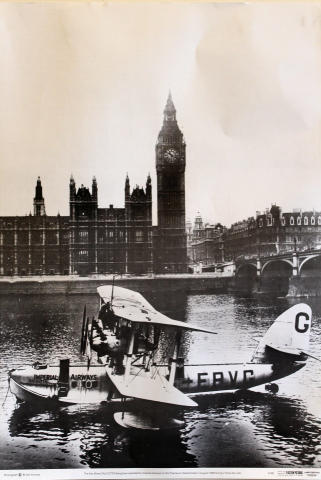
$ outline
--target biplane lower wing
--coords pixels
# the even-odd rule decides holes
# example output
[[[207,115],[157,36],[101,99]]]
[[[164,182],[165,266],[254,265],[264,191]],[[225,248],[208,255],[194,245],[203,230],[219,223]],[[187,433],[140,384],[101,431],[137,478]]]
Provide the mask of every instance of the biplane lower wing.
[[[152,401],[156,402],[185,407],[194,407],[198,404],[168,382],[165,378],[158,375],[153,378],[130,374],[127,379],[122,375],[114,375],[112,368],[106,366],[106,372],[110,380],[121,395],[126,397],[130,397],[142,400]]]

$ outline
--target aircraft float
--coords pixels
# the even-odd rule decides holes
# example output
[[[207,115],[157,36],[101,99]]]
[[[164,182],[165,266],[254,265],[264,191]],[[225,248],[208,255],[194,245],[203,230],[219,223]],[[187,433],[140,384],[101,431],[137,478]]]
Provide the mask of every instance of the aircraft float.
[[[80,365],[72,365],[68,359],[60,360],[60,365],[44,365],[37,362],[31,366],[19,368],[9,372],[9,388],[19,401],[52,406],[78,404],[100,404],[113,406],[115,421],[122,426],[155,430],[180,424],[175,418],[179,410],[198,407],[192,397],[202,394],[246,389],[266,384],[266,389],[275,392],[279,389],[274,382],[303,368],[309,355],[308,351],[311,326],[311,308],[303,303],[292,306],[278,317],[260,341],[250,360],[244,363],[231,363],[191,365],[179,356],[181,335],[183,331],[204,332],[210,335],[217,335],[214,331],[187,323],[171,319],[153,308],[142,295],[135,291],[112,285],[97,287],[100,300],[98,318],[89,319],[84,308],[81,342],[81,353],[87,357],[87,361]]]

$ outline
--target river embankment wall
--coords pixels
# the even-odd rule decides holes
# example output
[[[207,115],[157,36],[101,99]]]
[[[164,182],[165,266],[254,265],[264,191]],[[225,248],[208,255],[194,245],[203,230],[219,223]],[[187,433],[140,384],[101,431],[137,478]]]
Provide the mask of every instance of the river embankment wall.
[[[128,276],[116,277],[113,284],[144,293],[176,291],[183,291],[187,293],[227,293],[234,290],[234,278],[230,276],[221,276],[206,274],[188,274],[184,275],[180,275],[138,276],[140,277]],[[13,294],[17,295],[32,294],[38,295],[45,294],[95,294],[98,286],[112,284],[113,280],[111,276],[95,278],[87,277],[69,277],[37,277],[0,279],[0,294],[5,295]]]
[[[116,277],[114,283],[117,285],[144,293],[176,291],[192,294],[221,293],[235,293],[249,295],[264,294],[264,288],[258,288],[256,284],[252,285],[243,284],[235,281],[235,277],[229,275],[205,274],[158,275],[142,276],[128,276]],[[78,294],[95,294],[98,286],[112,284],[112,276],[87,277],[65,276],[55,277],[1,277],[0,282],[0,295],[20,295],[63,294],[67,295]],[[305,276],[290,277],[288,291],[285,296],[298,298],[303,297],[316,297],[321,296],[321,276]],[[268,289],[267,293],[271,293]]]

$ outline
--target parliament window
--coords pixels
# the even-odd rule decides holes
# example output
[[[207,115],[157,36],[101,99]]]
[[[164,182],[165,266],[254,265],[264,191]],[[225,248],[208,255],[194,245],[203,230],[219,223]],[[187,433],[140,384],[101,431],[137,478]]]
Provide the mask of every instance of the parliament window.
[[[143,232],[140,230],[136,230],[135,234],[135,238],[136,242],[142,242],[143,240]]]
[[[308,218],[306,215],[304,218],[304,225],[308,225]]]
[[[291,215],[290,220],[290,225],[294,225],[294,219]]]
[[[315,225],[315,218],[313,215],[311,218],[311,225]]]
[[[297,225],[301,225],[301,216],[298,216],[297,219]]]
[[[86,231],[81,231],[79,232],[80,242],[82,243],[86,243],[88,240],[88,232]]]

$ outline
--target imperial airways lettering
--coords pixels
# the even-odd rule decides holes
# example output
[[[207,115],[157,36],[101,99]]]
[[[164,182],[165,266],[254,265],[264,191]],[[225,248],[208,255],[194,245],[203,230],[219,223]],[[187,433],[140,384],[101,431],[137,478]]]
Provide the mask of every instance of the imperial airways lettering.
[[[33,379],[42,382],[53,380],[58,381],[58,375],[40,374],[35,374]],[[96,380],[98,375],[94,374],[90,375],[82,374],[72,374],[70,378],[72,380]]]
[[[34,377],[35,380],[41,381],[58,380],[58,376],[57,375],[39,374],[35,374]]]

